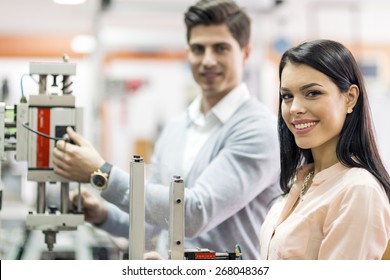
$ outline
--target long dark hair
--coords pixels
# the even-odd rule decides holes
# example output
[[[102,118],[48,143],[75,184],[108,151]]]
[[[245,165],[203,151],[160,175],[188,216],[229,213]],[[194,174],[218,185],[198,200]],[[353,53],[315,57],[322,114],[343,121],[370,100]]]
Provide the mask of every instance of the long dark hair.
[[[329,40],[315,40],[301,44],[286,51],[282,56],[279,67],[279,80],[281,80],[282,72],[287,63],[300,64],[305,64],[321,72],[329,77],[336,85],[341,92],[347,92],[351,85],[356,85],[360,93],[356,104],[352,113],[348,114],[340,134],[336,149],[336,155],[340,162],[346,166],[364,168],[374,175],[384,188],[386,193],[390,201],[390,180],[389,175],[384,166],[380,157],[376,144],[367,93],[365,88],[362,74],[351,52],[344,46],[337,42]],[[297,146],[293,135],[286,125],[281,115],[281,108],[282,98],[279,98],[278,128],[281,151],[281,171],[280,184],[282,189],[285,194],[289,192],[291,187],[292,182],[298,167],[305,163],[309,163],[313,162],[312,154],[310,149],[302,149]]]

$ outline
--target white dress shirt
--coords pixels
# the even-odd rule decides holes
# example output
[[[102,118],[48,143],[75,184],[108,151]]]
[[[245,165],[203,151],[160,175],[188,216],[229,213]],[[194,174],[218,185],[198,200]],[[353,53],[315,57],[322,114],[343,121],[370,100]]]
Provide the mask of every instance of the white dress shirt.
[[[191,121],[188,128],[187,133],[186,142],[183,159],[183,175],[186,177],[192,166],[195,159],[208,138],[221,127],[221,125],[227,121],[242,104],[250,98],[249,91],[246,84],[242,83],[234,89],[215,105],[210,110],[205,116],[201,110],[202,96],[198,96],[190,105],[187,110],[188,115]]]

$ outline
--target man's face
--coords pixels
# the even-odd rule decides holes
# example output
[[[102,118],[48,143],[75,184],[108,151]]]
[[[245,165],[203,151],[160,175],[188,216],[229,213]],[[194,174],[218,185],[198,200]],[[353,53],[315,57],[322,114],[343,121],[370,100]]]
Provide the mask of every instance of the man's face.
[[[188,52],[188,59],[190,63],[194,79],[202,89],[203,96],[207,99],[212,99],[217,102],[221,99],[234,88],[242,82],[243,68],[246,61],[249,55],[249,45],[242,49],[225,24],[220,25],[213,25],[207,26],[203,25],[199,25],[192,28],[190,36]]]

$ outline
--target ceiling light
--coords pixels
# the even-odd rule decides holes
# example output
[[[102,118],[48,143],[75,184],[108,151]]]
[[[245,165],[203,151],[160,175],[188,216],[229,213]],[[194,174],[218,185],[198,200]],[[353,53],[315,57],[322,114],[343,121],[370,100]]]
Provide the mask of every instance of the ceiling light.
[[[71,48],[75,53],[79,53],[86,54],[93,52],[96,48],[97,44],[97,42],[94,36],[88,35],[78,35],[73,38],[71,42]]]
[[[82,4],[86,2],[86,0],[53,0],[53,2],[57,4],[68,5],[78,5]]]

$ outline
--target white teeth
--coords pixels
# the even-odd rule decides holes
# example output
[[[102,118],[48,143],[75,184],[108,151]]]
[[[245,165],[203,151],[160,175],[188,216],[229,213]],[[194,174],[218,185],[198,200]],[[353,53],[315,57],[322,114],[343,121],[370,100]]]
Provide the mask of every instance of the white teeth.
[[[296,124],[295,127],[297,129],[303,129],[314,126],[316,123],[314,122],[310,122],[308,123]]]

